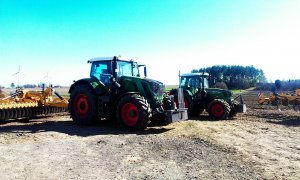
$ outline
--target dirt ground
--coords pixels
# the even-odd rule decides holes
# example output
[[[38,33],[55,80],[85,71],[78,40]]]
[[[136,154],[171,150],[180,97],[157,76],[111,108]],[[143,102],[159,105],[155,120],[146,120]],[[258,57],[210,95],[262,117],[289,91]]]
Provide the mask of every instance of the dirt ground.
[[[259,110],[250,109],[246,114],[240,115],[235,120],[209,121],[206,115],[199,118],[159,127],[149,127],[146,131],[136,132],[123,131],[104,121],[92,127],[85,127],[74,125],[68,115],[62,115],[18,121],[12,121],[0,124],[0,172],[3,179],[200,179],[263,179],[300,179],[300,113],[295,111]]]
[[[105,121],[100,122],[93,126],[75,126],[67,114],[5,122],[0,124],[0,169],[1,179],[300,179],[300,112],[289,110],[267,109],[250,106],[247,113],[238,115],[234,120],[210,121],[206,115],[185,121],[175,123],[165,126],[151,126],[144,131],[134,132],[121,130]]]
[[[201,138],[205,141],[223,150],[226,150],[231,152],[233,156],[231,158],[235,159],[237,163],[254,168],[262,179],[300,179],[300,113],[290,110],[283,111],[273,110],[257,110],[250,109],[246,114],[241,116],[234,120],[226,121],[210,121],[201,119],[201,121],[195,121],[179,122],[186,125],[184,126],[180,126],[178,131],[187,137]],[[176,126],[175,123],[169,126]]]

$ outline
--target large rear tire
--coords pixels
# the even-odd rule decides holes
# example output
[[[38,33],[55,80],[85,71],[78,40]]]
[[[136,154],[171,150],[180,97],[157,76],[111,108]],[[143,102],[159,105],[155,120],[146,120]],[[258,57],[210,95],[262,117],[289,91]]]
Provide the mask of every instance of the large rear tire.
[[[219,120],[220,119],[226,119],[228,116],[230,111],[230,107],[228,103],[225,101],[221,99],[215,99],[209,104],[208,109],[209,116],[213,119]]]
[[[69,110],[71,117],[73,120],[75,124],[84,125],[89,125],[93,123],[97,118],[97,97],[94,93],[92,88],[87,85],[79,85],[76,87],[71,91],[69,103]]]
[[[132,94],[128,95],[125,95],[119,102],[117,106],[117,121],[119,125],[123,128],[131,130],[141,130],[145,129],[150,122],[151,114],[151,109],[147,101],[141,96],[137,94]]]

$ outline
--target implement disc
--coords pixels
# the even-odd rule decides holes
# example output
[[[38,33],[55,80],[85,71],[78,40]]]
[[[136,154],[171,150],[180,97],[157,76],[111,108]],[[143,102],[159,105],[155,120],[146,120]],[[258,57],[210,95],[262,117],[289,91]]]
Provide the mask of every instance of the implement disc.
[[[5,110],[1,109],[0,112],[0,120],[5,120]]]

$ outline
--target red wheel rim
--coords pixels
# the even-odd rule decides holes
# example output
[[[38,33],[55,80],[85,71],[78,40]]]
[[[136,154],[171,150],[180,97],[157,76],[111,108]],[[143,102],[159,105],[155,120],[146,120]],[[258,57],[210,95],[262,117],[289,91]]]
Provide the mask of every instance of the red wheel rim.
[[[139,116],[138,109],[136,105],[132,103],[127,103],[124,105],[123,106],[121,110],[121,115],[124,123],[128,126],[133,126],[137,123]]]
[[[215,103],[214,105],[213,103],[212,110],[212,114],[216,117],[221,117],[224,113],[224,109],[222,105],[221,104]]]
[[[184,98],[184,104],[185,108],[189,108],[189,104],[187,98]],[[178,99],[178,97],[174,97],[174,100],[177,108],[179,108]]]
[[[86,117],[88,114],[89,107],[88,98],[85,94],[79,94],[75,99],[73,107],[74,107],[75,111],[75,112],[77,115],[78,116],[82,118],[82,117]]]

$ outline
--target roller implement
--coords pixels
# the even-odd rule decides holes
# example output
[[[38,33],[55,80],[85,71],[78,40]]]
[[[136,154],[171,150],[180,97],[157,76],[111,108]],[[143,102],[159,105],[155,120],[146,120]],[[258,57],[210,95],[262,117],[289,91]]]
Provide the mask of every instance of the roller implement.
[[[295,110],[300,110],[300,89],[296,89],[295,92],[289,93],[283,93],[279,94],[276,92],[271,92],[267,98],[264,94],[265,93],[259,93],[258,96],[258,103],[261,105],[265,104],[269,104],[275,106],[283,105],[284,106],[290,106]]]
[[[165,85],[157,80],[146,78],[147,74],[145,65],[138,65],[138,63],[130,59],[115,56],[113,57],[93,58],[88,61],[91,65],[90,77],[76,81],[70,88],[69,93],[70,93],[69,110],[71,117],[76,124],[84,125],[88,125],[100,120],[105,119],[113,121],[121,127],[125,129],[134,130],[141,130],[146,128],[151,121],[155,121],[163,123],[170,123],[176,121],[187,119],[187,109],[175,109],[175,106],[173,98],[164,93]],[[142,67],[144,70],[144,78],[142,78],[139,71]]]
[[[66,112],[68,105],[68,99],[63,98],[56,92],[50,87],[49,87],[44,90],[40,91],[31,91],[33,90],[28,91],[18,88],[15,92],[8,96],[4,95],[5,94],[0,94],[0,120],[5,120],[23,118],[27,118],[34,117],[40,115],[48,115],[52,113]],[[53,97],[53,93],[59,97]]]

